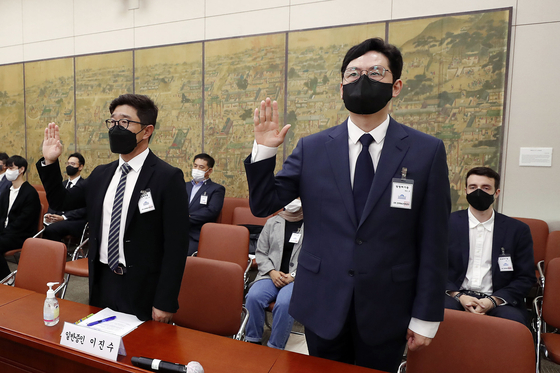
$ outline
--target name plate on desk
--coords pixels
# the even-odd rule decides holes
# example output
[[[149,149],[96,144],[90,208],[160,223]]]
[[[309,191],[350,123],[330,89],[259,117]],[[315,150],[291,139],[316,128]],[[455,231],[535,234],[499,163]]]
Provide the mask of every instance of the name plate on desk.
[[[121,336],[116,335],[104,332],[87,327],[80,326],[66,322],[62,331],[60,344],[64,346],[76,349],[86,353],[114,361],[116,361],[119,354],[126,356],[126,352],[124,346]]]

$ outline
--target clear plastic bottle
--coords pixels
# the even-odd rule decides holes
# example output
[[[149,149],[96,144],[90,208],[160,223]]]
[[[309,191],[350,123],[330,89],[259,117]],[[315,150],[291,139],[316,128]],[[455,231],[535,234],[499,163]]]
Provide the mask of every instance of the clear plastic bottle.
[[[50,282],[46,284],[49,288],[44,304],[43,316],[45,325],[52,326],[56,325],[59,321],[59,305],[58,301],[55,296],[54,289],[53,291],[52,286],[59,284],[58,282]]]

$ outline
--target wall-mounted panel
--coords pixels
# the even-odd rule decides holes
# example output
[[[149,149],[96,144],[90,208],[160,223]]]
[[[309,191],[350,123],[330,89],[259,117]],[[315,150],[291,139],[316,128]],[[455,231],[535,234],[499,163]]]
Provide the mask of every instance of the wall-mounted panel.
[[[393,115],[395,119],[409,126],[442,139],[446,145],[452,196],[453,210],[467,207],[464,184],[467,171],[476,166],[487,166],[499,171],[501,151],[506,67],[510,10],[505,10],[392,22],[389,28],[389,41],[402,51],[404,63],[402,79],[405,85],[399,96],[393,102]]]
[[[25,144],[26,140],[24,110],[24,93],[23,64],[10,65],[0,66],[0,131],[2,139],[0,147],[0,152],[5,152],[9,155],[20,155],[26,158],[26,149]]]
[[[339,124],[347,118],[348,114],[340,95],[341,73],[341,66],[345,55],[349,48],[371,37],[385,38],[385,23],[363,25],[322,29],[289,33],[288,40],[287,108],[286,122],[292,125],[288,133],[285,143],[286,154],[290,154],[300,138]]]
[[[83,173],[87,176],[97,165],[107,163],[118,158],[110,150],[108,136],[108,130],[104,121],[110,117],[109,106],[112,100],[122,94],[133,92],[133,51],[110,53],[86,56],[76,58],[76,133],[77,143],[76,150],[82,154],[86,161]],[[65,160],[72,151],[68,148],[68,154],[61,155]]]
[[[59,59],[35,62],[25,64],[26,125],[27,129],[27,161],[32,165],[42,157],[42,143],[44,136],[44,130],[49,122],[56,122],[60,129],[60,135],[64,154],[75,149],[74,98],[74,58],[69,58]],[[29,167],[28,181],[33,184],[41,183],[35,167]]]
[[[195,43],[175,46],[138,50],[135,54],[136,94],[146,94],[153,99],[158,106],[159,110],[156,128],[150,147],[154,153],[172,165],[181,168],[186,174],[185,178],[189,180],[193,156],[201,152],[202,142],[202,83],[203,79],[202,60],[202,43]]]
[[[267,97],[278,101],[281,115],[283,112],[284,102],[286,34],[276,34],[216,41],[205,43],[205,63],[204,150],[216,159],[217,163],[212,177],[218,182],[226,185],[226,195],[237,197],[248,197],[248,192],[243,161],[251,151],[254,137],[253,132],[253,111]],[[280,163],[282,159],[281,154],[276,158]],[[283,114],[279,121],[283,124]]]

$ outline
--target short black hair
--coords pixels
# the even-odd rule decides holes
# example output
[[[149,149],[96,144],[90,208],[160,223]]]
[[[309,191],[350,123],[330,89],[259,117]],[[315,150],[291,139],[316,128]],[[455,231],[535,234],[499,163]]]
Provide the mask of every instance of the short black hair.
[[[391,44],[387,43],[382,38],[372,38],[366,40],[361,43],[350,48],[344,58],[341,69],[341,75],[343,76],[346,69],[351,61],[365,54],[370,51],[375,51],[383,54],[389,60],[389,68],[393,76],[393,83],[401,77],[403,65],[403,60],[402,55],[398,48]]]
[[[110,113],[112,114],[116,107],[123,105],[129,105],[137,110],[137,114],[139,118],[141,123],[147,125],[156,125],[157,117],[158,113],[158,109],[154,102],[146,95],[130,94],[123,94],[118,97],[112,101],[109,107]]]
[[[206,153],[199,153],[201,154],[197,154],[193,159],[193,162],[197,160],[195,159],[201,159],[206,161],[209,168],[213,168],[215,163],[215,159]]]
[[[495,190],[499,189],[500,181],[500,176],[497,172],[492,169],[488,167],[475,167],[468,171],[466,176],[465,183],[466,188],[468,186],[467,181],[469,177],[469,176],[474,175],[483,176],[494,179],[495,183]]]
[[[8,154],[4,152],[0,152],[0,161],[1,161],[5,164],[6,162],[9,158]]]
[[[6,162],[7,167],[11,167],[14,165],[18,167],[18,169],[24,167],[24,171],[22,175],[26,172],[28,167],[28,163],[26,159],[18,155],[14,155],[10,157],[9,157],[7,161]]]
[[[69,160],[71,157],[75,157],[79,160],[79,164],[81,165],[85,165],[85,159],[81,153],[77,152],[70,154],[68,158]]]

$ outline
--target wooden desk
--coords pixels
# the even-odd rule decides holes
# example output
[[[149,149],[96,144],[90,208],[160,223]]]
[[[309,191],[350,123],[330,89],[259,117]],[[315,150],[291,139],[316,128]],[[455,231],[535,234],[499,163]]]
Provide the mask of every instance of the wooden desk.
[[[22,289],[0,284],[0,307],[6,304],[14,301],[21,298],[36,293],[29,290]]]
[[[315,373],[336,372],[361,373],[377,371],[270,348],[171,325],[150,321],[144,323],[138,328],[123,338],[127,356],[119,356],[116,362],[110,361],[77,351],[60,345],[60,336],[65,322],[75,322],[88,314],[98,312],[99,308],[60,299],[60,322],[56,326],[50,327],[45,326],[42,317],[43,306],[45,295],[2,285],[0,289],[0,372],[77,372],[82,373],[99,372],[147,372],[131,365],[131,356],[141,356],[185,364],[193,360],[200,362],[206,373],[236,372]],[[13,298],[11,302],[4,301]]]
[[[332,373],[348,372],[357,373],[384,373],[377,370],[355,366],[320,358],[290,352],[286,351],[282,351],[269,373],[307,373],[311,372]]]

